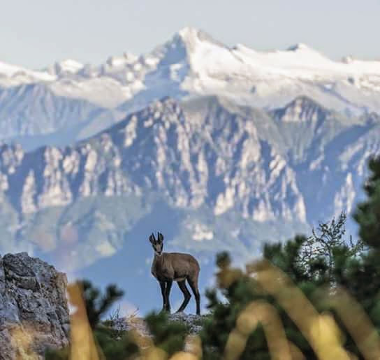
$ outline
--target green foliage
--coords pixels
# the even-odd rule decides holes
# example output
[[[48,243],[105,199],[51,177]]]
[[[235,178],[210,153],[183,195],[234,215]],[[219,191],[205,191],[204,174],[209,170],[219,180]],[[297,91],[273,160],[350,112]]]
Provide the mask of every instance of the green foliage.
[[[264,257],[281,269],[296,283],[301,283],[305,281],[310,281],[319,286],[326,285],[343,284],[345,276],[344,272],[353,265],[356,260],[363,255],[364,246],[362,240],[353,241],[351,236],[348,240],[344,238],[345,230],[346,215],[343,211],[336,220],[334,217],[331,221],[324,223],[320,223],[316,229],[312,229],[312,235],[308,237],[300,236],[296,236],[294,240],[290,240],[286,243],[268,244],[264,246]]]
[[[68,360],[69,358],[69,354],[70,348],[68,347],[64,347],[66,348],[56,350],[50,349],[46,350],[45,355],[45,360]]]
[[[88,320],[91,328],[94,330],[99,323],[102,317],[110,307],[124,295],[124,293],[122,290],[118,289],[116,285],[111,285],[107,286],[105,293],[102,295],[99,289],[95,288],[88,280],[84,280],[79,282],[79,286],[83,289],[83,296],[87,313]]]
[[[223,355],[229,334],[235,328],[238,315],[245,309],[248,304],[256,300],[262,300],[274,306],[278,312],[285,326],[288,335],[304,352],[308,359],[314,356],[309,345],[288,317],[285,311],[279,307],[271,296],[265,294],[257,282],[248,273],[230,267],[231,261],[224,262],[219,261],[221,257],[225,259],[229,259],[228,254],[222,254],[218,256],[217,263],[219,270],[217,274],[218,284],[218,289],[209,289],[206,293],[208,300],[208,307],[211,311],[211,316],[205,321],[203,329],[200,335],[202,340],[204,359],[210,360],[223,358]],[[271,256],[273,260],[295,279],[299,276],[303,278],[301,269],[298,268],[297,262],[294,261],[297,257],[302,244],[306,239],[299,237],[293,241],[288,243],[284,246],[278,244],[265,247],[265,252],[267,256]],[[256,359],[270,359],[265,335],[262,327],[258,326],[249,336],[245,349],[240,358],[241,360]],[[221,301],[218,296],[219,292],[226,301]],[[294,269],[295,273],[291,273]]]
[[[263,256],[285,272],[293,281],[300,282],[310,280],[312,269],[308,269],[302,251],[306,245],[308,240],[305,236],[297,236],[292,240],[290,240],[284,244],[280,243],[270,244],[264,244]],[[315,258],[315,267],[317,262]],[[324,265],[320,264],[319,266],[323,267]]]
[[[166,312],[161,312],[159,313],[152,313],[148,315],[145,319],[146,322],[151,334],[152,334],[155,346],[160,348],[166,352],[170,356],[179,351],[182,351],[184,347],[186,335],[190,332],[186,325],[181,322],[177,321],[170,321]]]
[[[369,168],[371,172],[368,180],[365,184],[364,189],[368,197],[366,201],[360,204],[357,208],[354,217],[360,226],[359,234],[362,240],[368,245],[375,248],[380,249],[380,157],[374,158],[369,161]]]
[[[342,287],[359,302],[363,309],[369,316],[376,329],[380,330],[380,182],[380,158],[370,161],[371,175],[365,187],[368,198],[357,209],[355,217],[360,227],[360,239],[355,242],[350,238],[344,239],[346,216],[343,212],[338,218],[326,223],[319,224],[310,237],[298,236],[284,244],[265,244],[264,249],[264,257],[281,270],[296,284],[320,313],[327,311],[332,314],[343,332],[345,341],[344,346],[347,350],[360,358],[360,353],[357,345],[347,331],[333,304],[325,299],[327,292],[333,293],[337,287]],[[262,300],[275,307],[284,327],[287,338],[298,347],[307,359],[317,358],[310,345],[276,300],[265,293],[255,279],[240,270],[231,268],[231,261],[228,255],[224,253],[217,256],[218,276],[218,288],[207,290],[208,306],[212,313],[211,318],[206,322],[202,335],[204,359],[218,359],[222,357],[229,334],[234,329],[238,315],[251,301]],[[269,354],[265,337],[261,327],[257,327],[250,335],[241,359],[268,358]],[[226,301],[220,301],[219,292]],[[364,243],[370,247],[364,249]]]
[[[94,336],[97,344],[101,351],[100,351],[104,356],[105,359],[110,360],[130,360],[137,358],[139,354],[139,349],[132,336],[130,332],[125,332],[120,336],[120,332],[111,328],[99,326],[94,332]]]
[[[94,338],[97,345],[103,358],[107,360],[122,360],[135,359],[139,352],[139,350],[130,333],[126,332],[121,332],[110,327],[105,326],[100,323],[101,318],[112,305],[124,295],[123,291],[118,289],[116,285],[109,285],[103,294],[88,281],[84,280],[77,283],[82,290],[82,294],[90,326],[93,332]],[[70,347],[58,350],[50,350],[46,351],[45,356],[46,360],[65,360],[69,359]]]

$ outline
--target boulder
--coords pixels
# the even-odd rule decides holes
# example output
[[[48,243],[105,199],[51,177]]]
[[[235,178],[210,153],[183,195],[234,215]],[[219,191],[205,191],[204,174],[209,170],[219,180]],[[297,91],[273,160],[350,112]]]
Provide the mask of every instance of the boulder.
[[[37,258],[29,257],[26,252],[15,254],[8,254],[0,258],[0,360],[29,359],[42,359],[44,351],[48,348],[61,348],[69,343],[69,312],[66,295],[67,281],[66,275],[57,271],[54,267]]]

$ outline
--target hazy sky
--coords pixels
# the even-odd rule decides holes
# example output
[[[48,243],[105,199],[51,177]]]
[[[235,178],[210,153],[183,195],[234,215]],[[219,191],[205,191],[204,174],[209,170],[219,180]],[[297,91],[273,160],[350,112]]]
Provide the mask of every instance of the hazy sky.
[[[149,51],[155,46],[164,42],[180,29],[186,26],[191,26],[203,29],[217,39],[229,45],[241,43],[259,50],[282,49],[299,42],[303,42],[335,59],[349,54],[366,59],[380,59],[380,0],[181,0],[0,0],[0,61],[38,68],[66,58],[72,58],[82,62],[101,63],[110,55],[118,55],[126,51],[138,54]]]

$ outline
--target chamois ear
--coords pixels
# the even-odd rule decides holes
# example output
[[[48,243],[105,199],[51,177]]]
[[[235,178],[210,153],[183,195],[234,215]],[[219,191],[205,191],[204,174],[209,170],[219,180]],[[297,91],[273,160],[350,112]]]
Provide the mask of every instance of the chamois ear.
[[[163,242],[164,238],[164,237],[159,231],[158,234],[158,240],[161,244]]]
[[[149,240],[152,244],[155,243],[155,238],[153,233],[149,236]]]

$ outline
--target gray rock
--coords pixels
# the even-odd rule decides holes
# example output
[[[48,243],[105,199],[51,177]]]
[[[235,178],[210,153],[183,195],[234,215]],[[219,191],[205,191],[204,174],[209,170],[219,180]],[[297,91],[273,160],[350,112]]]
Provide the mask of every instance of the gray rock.
[[[151,336],[148,328],[143,318],[133,316],[128,318],[119,317],[112,319],[112,322],[107,325],[114,329],[121,332],[128,331],[134,331],[138,332],[141,336]],[[183,323],[188,327],[189,333],[194,335],[199,334],[202,329],[202,323],[204,319],[207,315],[200,315],[187,314],[183,313],[174,313],[169,315],[169,321],[174,322],[179,322]]]
[[[202,315],[186,314],[182,312],[178,313],[170,314],[169,319],[171,321],[175,321],[184,323],[188,328],[191,335],[192,334],[199,334],[202,329],[202,322],[204,318]]]
[[[59,348],[68,344],[69,328],[69,314],[66,296],[67,281],[66,275],[57,271],[54,267],[39,259],[30,257],[25,253],[8,254],[0,258],[0,360],[10,360],[23,358],[34,359],[42,359],[44,351],[48,348]]]

